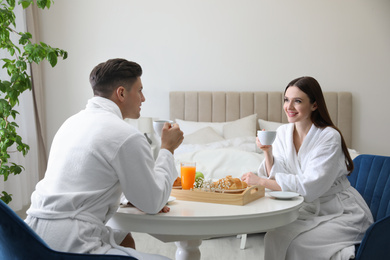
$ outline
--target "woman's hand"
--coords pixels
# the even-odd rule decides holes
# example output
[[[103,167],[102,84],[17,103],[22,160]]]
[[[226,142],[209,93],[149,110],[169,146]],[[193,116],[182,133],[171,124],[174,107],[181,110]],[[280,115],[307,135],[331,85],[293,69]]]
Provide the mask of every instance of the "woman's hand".
[[[258,137],[256,137],[256,145],[262,150],[263,150],[265,157],[267,174],[269,177],[272,168],[273,166],[274,161],[272,153],[272,145],[262,145]],[[264,129],[261,131],[265,131],[265,129]]]
[[[264,186],[266,188],[277,191],[281,191],[282,189],[274,179],[270,179],[262,178],[258,176],[251,172],[249,172],[242,175],[241,180],[245,182],[249,185],[251,186],[256,185]]]
[[[258,176],[251,172],[248,172],[242,175],[241,180],[245,182],[249,185],[251,186],[256,185],[261,185],[261,183],[260,182],[262,178],[258,177]]]
[[[272,149],[272,145],[262,145],[258,137],[256,137],[256,143],[257,147],[265,152],[267,152],[271,150]]]

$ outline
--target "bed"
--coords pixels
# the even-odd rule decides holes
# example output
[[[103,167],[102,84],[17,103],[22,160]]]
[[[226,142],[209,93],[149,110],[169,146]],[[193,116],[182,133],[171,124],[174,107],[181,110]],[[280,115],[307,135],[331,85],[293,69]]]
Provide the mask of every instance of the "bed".
[[[207,179],[216,179],[231,175],[238,178],[244,173],[249,171],[256,172],[264,157],[261,151],[255,145],[256,131],[260,129],[275,130],[281,125],[288,122],[283,110],[283,92],[214,92],[176,91],[170,93],[170,119],[178,123],[184,134],[184,141],[175,152],[175,160],[178,171],[181,161],[195,161],[197,165],[197,171],[201,171]],[[324,94],[330,115],[334,123],[342,132],[348,147],[350,148],[352,143],[352,95],[348,92],[325,92]],[[353,149],[348,149],[353,159],[359,154]]]

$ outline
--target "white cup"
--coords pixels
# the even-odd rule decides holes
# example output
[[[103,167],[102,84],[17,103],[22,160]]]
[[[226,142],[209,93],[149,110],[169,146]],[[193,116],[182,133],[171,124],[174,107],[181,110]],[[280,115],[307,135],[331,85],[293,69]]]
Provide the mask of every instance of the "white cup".
[[[165,123],[167,122],[171,124],[174,122],[170,120],[155,120],[154,122],[153,120],[153,125],[154,131],[155,131],[157,135],[161,137],[162,129]]]
[[[272,145],[276,137],[276,131],[259,131],[261,130],[257,131],[257,135],[259,139],[261,144],[264,145]]]

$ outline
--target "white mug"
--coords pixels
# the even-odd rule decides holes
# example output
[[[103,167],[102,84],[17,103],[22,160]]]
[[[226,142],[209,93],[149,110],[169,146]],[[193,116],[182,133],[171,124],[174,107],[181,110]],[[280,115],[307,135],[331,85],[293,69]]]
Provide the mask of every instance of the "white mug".
[[[276,131],[259,131],[261,130],[257,131],[257,135],[259,139],[261,144],[264,145],[272,145],[276,137]]]
[[[155,131],[157,135],[161,137],[162,129],[165,123],[167,122],[171,124],[174,122],[170,120],[155,120],[154,122],[153,120],[153,125],[154,131]]]

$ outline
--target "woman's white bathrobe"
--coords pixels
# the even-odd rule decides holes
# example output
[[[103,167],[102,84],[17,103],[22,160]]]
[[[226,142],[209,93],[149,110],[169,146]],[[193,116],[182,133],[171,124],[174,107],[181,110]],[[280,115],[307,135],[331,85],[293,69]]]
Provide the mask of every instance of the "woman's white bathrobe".
[[[265,235],[265,260],[278,260],[287,259],[291,260],[314,259],[348,259],[354,255],[354,244],[360,243],[365,231],[373,221],[371,213],[363,198],[350,184],[346,177],[348,173],[345,162],[345,157],[342,150],[340,134],[334,129],[330,127],[322,129],[312,126],[297,153],[293,143],[293,136],[294,124],[290,123],[279,127],[277,131],[277,137],[273,145],[274,164],[271,170],[269,178],[275,179],[284,191],[292,191],[301,194],[305,201],[297,221],[269,232]],[[259,168],[259,176],[267,177],[264,161]]]
[[[173,183],[178,175],[176,170],[172,153],[164,149],[160,150],[158,158],[154,161],[150,147],[144,135],[134,127],[124,121],[119,108],[115,103],[108,99],[100,97],[94,97],[88,101],[86,109],[71,117],[61,126],[52,143],[47,170],[44,179],[37,184],[36,189],[32,195],[32,205],[27,212],[28,216],[26,221],[50,247],[56,250],[70,252],[104,254],[115,248],[141,259],[141,255],[135,250],[118,247],[128,232],[112,230],[104,225],[118,209],[120,196],[122,192],[131,203],[142,211],[152,214],[158,213],[165,205],[169,197]]]

